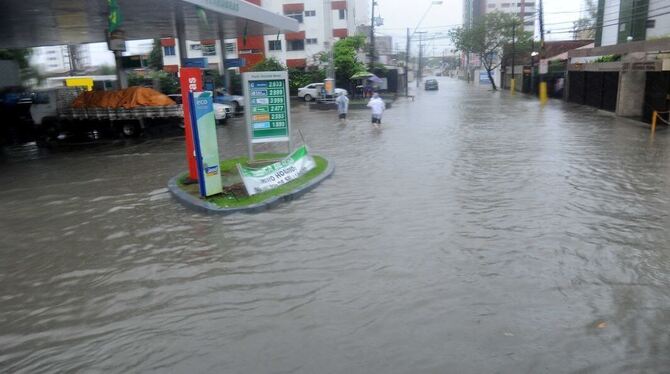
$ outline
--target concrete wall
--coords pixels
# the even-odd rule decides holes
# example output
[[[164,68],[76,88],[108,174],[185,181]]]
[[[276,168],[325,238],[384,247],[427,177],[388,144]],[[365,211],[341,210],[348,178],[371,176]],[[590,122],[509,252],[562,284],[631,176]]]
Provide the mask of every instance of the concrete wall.
[[[643,113],[643,109],[645,93],[646,77],[646,72],[642,71],[629,71],[620,73],[619,88],[617,103],[616,114],[625,117],[641,117]]]

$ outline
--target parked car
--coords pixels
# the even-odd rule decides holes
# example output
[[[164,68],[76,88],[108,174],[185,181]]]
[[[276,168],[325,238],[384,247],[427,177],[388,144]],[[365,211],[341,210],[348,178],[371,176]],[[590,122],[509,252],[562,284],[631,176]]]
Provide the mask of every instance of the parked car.
[[[213,105],[214,112],[217,123],[226,123],[228,118],[233,116],[232,108],[230,105],[217,103],[215,102]],[[179,94],[171,94],[167,96],[169,97],[178,104],[181,105],[182,103],[182,96]]]
[[[303,99],[308,102],[318,98],[321,96],[321,91],[324,85],[323,83],[313,83],[298,89],[298,97]],[[347,90],[339,88],[335,88],[334,91],[336,95],[341,94],[347,94]]]
[[[229,105],[232,109],[232,113],[233,115],[243,111],[244,107],[244,97],[239,95],[234,95],[230,94],[224,89],[216,89],[214,95],[214,102],[217,103]]]
[[[425,90],[438,90],[438,83],[436,79],[429,79],[425,81],[425,85],[424,86]]]

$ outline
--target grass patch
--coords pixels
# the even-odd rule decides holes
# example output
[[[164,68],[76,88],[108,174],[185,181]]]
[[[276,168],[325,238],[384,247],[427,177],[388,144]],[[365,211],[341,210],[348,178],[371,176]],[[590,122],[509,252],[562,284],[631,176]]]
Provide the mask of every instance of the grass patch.
[[[203,199],[206,201],[217,205],[223,208],[235,208],[248,206],[260,203],[277,196],[283,195],[292,191],[304,185],[324,172],[328,165],[327,161],[323,158],[319,156],[312,156],[317,166],[301,177],[272,190],[263,192],[252,196],[248,196],[243,186],[242,181],[236,166],[239,163],[245,166],[260,167],[268,165],[276,161],[285,158],[286,154],[279,154],[261,153],[256,155],[256,160],[251,166],[247,157],[241,157],[224,160],[220,163],[221,173],[224,190],[223,194],[216,195]],[[198,184],[185,184],[188,174],[184,174],[178,180],[178,186],[187,193],[199,198],[199,188]]]

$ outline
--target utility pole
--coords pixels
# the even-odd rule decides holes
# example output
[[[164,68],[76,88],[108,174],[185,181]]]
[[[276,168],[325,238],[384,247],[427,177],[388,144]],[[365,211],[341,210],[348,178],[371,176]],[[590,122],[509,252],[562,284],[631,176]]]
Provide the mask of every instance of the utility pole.
[[[539,0],[539,15],[540,37],[540,92],[539,91],[540,102],[543,104],[547,102],[547,86],[544,75],[542,72],[542,61],[545,57],[545,45],[544,34],[543,11],[543,4],[542,0]]]
[[[404,69],[405,81],[405,95],[408,96],[409,79],[408,74],[409,70],[409,66],[410,44],[410,31],[408,27],[407,30],[407,37],[406,48],[405,65]]]
[[[422,36],[427,32],[415,32],[419,34],[419,54],[417,66],[416,86],[420,88],[420,84],[422,76],[423,60],[422,62],[423,56],[423,51]]]
[[[514,58],[516,54],[516,21],[512,24],[512,78],[510,81],[510,91],[512,91],[513,96],[516,91],[516,78],[514,75],[514,66],[515,62]]]
[[[332,37],[333,33],[332,26],[332,5],[331,0],[323,0],[324,12],[324,46],[325,50],[328,54],[328,67],[326,70],[326,77],[335,80],[335,72],[333,58],[333,48]]]
[[[376,61],[376,57],[375,52],[376,54],[375,37],[375,7],[377,4],[376,0],[372,0],[371,24],[370,39],[370,51],[369,55],[370,59],[369,69],[371,73],[373,73],[374,67]]]

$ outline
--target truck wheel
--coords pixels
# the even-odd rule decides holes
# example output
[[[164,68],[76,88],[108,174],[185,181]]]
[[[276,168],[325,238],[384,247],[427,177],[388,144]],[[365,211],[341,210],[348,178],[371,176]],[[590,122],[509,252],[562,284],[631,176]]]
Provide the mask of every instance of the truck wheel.
[[[305,102],[309,102],[312,101],[312,96],[309,94],[307,94],[303,97]]]
[[[37,140],[37,144],[41,146],[46,146],[50,145],[53,141],[57,140],[58,134],[59,136],[58,122],[55,120],[44,119],[38,129],[36,136]]]
[[[125,137],[130,138],[134,138],[140,135],[140,128],[138,124],[134,123],[124,123],[121,127],[121,131],[124,136]]]

